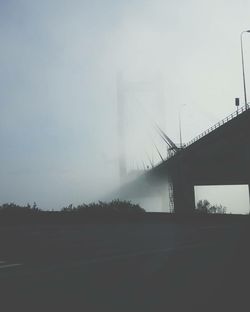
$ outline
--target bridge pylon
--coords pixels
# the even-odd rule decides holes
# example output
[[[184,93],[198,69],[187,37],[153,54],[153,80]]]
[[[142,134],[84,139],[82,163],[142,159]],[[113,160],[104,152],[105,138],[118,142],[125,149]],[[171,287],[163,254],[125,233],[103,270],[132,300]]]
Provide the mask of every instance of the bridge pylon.
[[[194,212],[195,208],[195,201],[194,184],[192,181],[191,174],[185,164],[185,161],[183,157],[183,151],[180,151],[178,155],[176,155],[178,159],[175,169],[170,175],[171,175],[172,184],[173,192],[174,212],[179,213],[190,213]]]

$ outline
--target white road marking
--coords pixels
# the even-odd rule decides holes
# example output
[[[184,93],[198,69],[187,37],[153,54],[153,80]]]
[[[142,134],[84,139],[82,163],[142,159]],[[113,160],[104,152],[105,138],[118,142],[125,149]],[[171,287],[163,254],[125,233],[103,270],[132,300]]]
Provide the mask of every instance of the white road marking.
[[[17,263],[13,264],[7,264],[1,265],[0,263],[0,269],[2,269],[12,267],[20,266],[23,264]]]

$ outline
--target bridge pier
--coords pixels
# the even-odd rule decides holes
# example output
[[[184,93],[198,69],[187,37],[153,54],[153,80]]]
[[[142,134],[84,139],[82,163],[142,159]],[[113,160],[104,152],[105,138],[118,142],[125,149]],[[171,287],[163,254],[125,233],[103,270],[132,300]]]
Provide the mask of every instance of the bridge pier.
[[[250,204],[250,183],[248,183],[248,187],[249,195],[249,206]],[[250,213],[250,206],[249,208],[249,215]]]
[[[192,181],[184,181],[184,179],[182,179],[177,181],[173,181],[173,191],[174,207],[174,211],[177,213],[183,213],[185,214],[194,212],[195,208],[195,203],[194,184],[190,182]]]

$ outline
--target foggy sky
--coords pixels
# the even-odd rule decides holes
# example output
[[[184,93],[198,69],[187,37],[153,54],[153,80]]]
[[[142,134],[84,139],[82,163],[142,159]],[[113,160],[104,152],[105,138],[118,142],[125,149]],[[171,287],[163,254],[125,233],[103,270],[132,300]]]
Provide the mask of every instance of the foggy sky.
[[[118,183],[118,175],[116,77],[118,71],[122,72],[126,82],[153,81],[161,75],[163,83],[165,115],[164,129],[175,142],[179,142],[178,121],[178,112],[181,112],[183,142],[187,141],[235,110],[234,97],[240,97],[243,105],[243,94],[239,36],[241,31],[249,28],[250,1],[193,1],[138,0],[132,1],[109,0],[104,1],[50,0],[37,1],[27,0],[0,0],[0,36],[1,40],[0,59],[0,164],[0,203],[14,201],[21,204],[36,201],[41,208],[57,209],[70,203],[79,203],[95,200]],[[129,166],[135,166],[134,159],[147,161],[144,151],[152,146],[136,130],[147,128],[146,116],[136,110],[129,112],[128,124],[132,124],[127,139],[130,143],[126,150]],[[130,94],[126,97],[132,108],[135,102],[141,102],[155,110],[154,101],[144,92],[138,95]],[[245,34],[244,39],[247,87],[250,82],[250,34]],[[138,118],[142,123],[135,123]]]

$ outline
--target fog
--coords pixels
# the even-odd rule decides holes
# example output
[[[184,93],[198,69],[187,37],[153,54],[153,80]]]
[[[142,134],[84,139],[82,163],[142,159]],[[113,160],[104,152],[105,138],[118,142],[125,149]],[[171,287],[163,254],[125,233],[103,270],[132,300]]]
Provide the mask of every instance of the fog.
[[[204,130],[235,110],[234,97],[240,97],[243,105],[243,94],[239,36],[241,31],[250,28],[249,19],[250,3],[246,1],[165,1],[161,0],[109,1],[46,0],[42,1],[16,0],[0,1],[0,32],[1,38],[0,61],[0,142],[1,146],[0,161],[0,203],[13,201],[21,204],[36,201],[39,207],[46,209],[58,209],[71,203],[77,204],[97,200],[119,184],[119,170],[118,165],[119,151],[117,99],[117,73],[123,73],[125,105],[125,152],[128,171],[150,165],[149,158],[155,163],[161,161],[154,147],[153,141],[162,154],[166,153],[166,147],[156,134],[152,126],[154,122],[159,123],[174,142],[179,143],[178,116],[180,112],[183,142],[187,142]],[[244,44],[247,87],[249,86],[250,52],[250,34],[244,34]]]

